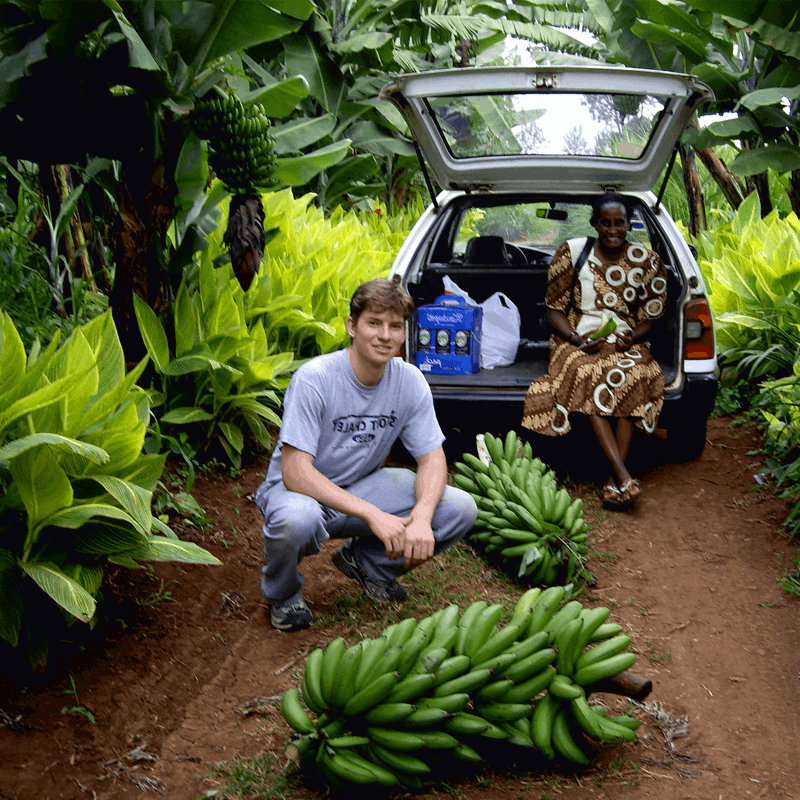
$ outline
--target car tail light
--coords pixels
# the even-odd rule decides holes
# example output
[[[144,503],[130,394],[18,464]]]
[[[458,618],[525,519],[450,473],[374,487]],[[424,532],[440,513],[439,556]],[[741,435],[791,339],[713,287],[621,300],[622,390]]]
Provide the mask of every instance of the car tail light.
[[[686,359],[712,359],[715,355],[715,345],[710,308],[706,299],[691,300],[685,307],[684,316],[684,351]]]

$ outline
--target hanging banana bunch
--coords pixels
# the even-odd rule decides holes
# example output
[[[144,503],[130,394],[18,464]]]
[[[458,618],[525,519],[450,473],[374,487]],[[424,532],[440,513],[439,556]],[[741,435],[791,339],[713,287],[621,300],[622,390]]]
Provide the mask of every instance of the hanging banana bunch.
[[[215,97],[198,101],[191,115],[192,123],[199,137],[208,140],[209,162],[215,173],[232,196],[224,242],[229,247],[234,272],[243,290],[247,290],[260,266],[265,244],[263,207],[259,191],[279,185],[273,176],[276,164],[274,153],[274,141],[269,133],[271,123],[262,104],[257,102],[245,105],[235,94],[224,97]]]

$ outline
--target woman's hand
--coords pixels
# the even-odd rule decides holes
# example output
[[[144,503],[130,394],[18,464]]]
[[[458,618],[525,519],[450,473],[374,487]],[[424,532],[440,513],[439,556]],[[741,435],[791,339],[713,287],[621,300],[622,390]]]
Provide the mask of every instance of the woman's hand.
[[[581,337],[582,341],[580,348],[583,351],[590,354],[597,352],[602,344],[603,344],[607,341],[605,337],[601,337],[597,339],[593,339],[589,338],[591,334],[586,334]]]
[[[616,337],[616,347],[617,351],[625,351],[630,349],[634,344],[634,339],[631,331],[622,332],[617,332]]]

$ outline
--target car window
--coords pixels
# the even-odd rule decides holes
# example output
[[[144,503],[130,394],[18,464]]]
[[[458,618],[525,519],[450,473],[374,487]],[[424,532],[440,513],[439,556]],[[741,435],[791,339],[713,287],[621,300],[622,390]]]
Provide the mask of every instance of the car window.
[[[530,93],[439,96],[429,100],[429,106],[450,152],[455,159],[513,155],[549,155],[602,156],[627,160],[637,160],[644,154],[653,131],[670,98],[649,95],[556,92],[552,94]]]
[[[590,225],[591,209],[587,203],[563,203],[531,202],[469,209],[462,215],[454,247],[454,255],[463,257],[469,240],[477,236],[501,236],[507,243],[552,253],[561,242],[574,237],[596,235],[594,228]],[[632,229],[629,234],[629,240],[650,247],[650,235],[642,215],[637,210],[632,221]]]

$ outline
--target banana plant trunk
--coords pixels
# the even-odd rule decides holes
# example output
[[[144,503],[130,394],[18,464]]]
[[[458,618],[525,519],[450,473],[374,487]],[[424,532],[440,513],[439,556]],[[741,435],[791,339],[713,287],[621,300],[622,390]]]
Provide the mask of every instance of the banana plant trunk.
[[[767,174],[768,173],[764,172],[749,176],[746,179],[747,193],[756,192],[760,200],[762,218],[766,216],[773,210],[772,200],[770,195]]]
[[[795,170],[790,173],[790,180],[789,178],[790,187],[788,193],[792,210],[796,215],[800,216],[800,170]]]
[[[724,162],[711,147],[694,150],[697,156],[734,210],[738,208],[743,201],[744,186],[728,169]]]
[[[114,252],[116,271],[110,302],[114,319],[127,363],[137,363],[146,353],[134,310],[133,294],[145,300],[158,316],[166,319],[170,300],[170,288],[162,260],[168,249],[167,232],[173,218],[177,189],[174,178],[175,156],[166,148],[163,155],[154,162],[146,157],[139,162],[123,162],[121,180],[118,186],[118,214],[114,231]]]
[[[679,147],[681,160],[684,185],[687,196],[689,215],[688,227],[690,235],[697,237],[700,230],[706,230],[707,226],[706,221],[705,205],[693,149],[688,145],[682,143]]]

